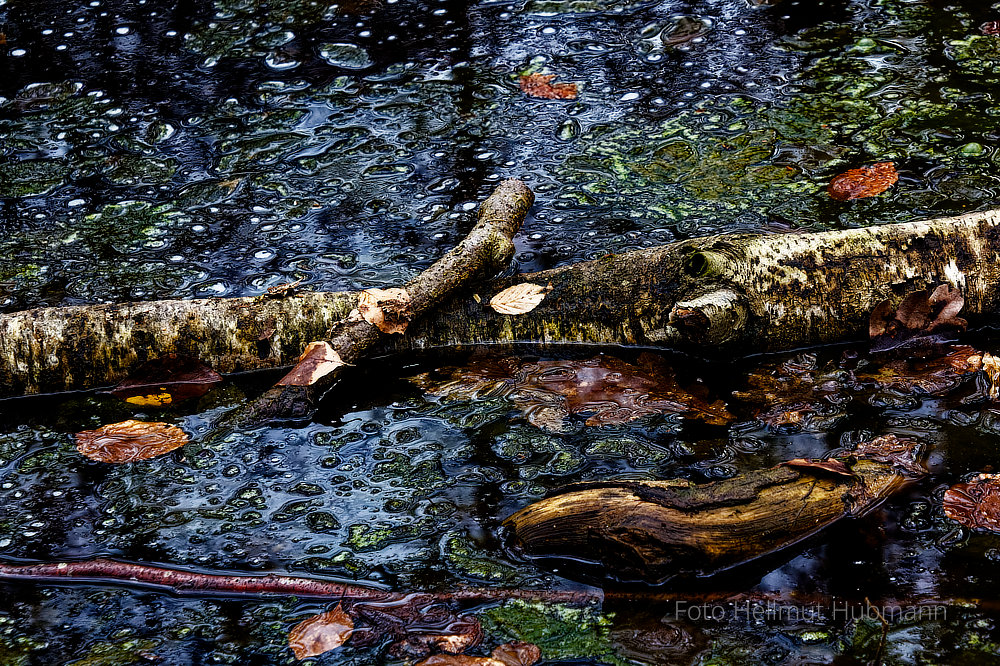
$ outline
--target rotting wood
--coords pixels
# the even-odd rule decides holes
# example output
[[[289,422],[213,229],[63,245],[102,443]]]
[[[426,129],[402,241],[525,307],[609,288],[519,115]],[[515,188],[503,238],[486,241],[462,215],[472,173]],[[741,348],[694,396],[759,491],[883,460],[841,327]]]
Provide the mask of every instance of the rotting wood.
[[[389,354],[406,349],[516,342],[655,346],[692,349],[702,353],[744,354],[779,351],[864,337],[873,308],[885,299],[900,300],[908,293],[946,283],[961,290],[966,302],[962,314],[975,327],[1000,309],[1000,211],[986,211],[957,217],[828,232],[761,236],[725,235],[693,239],[527,275],[496,280],[448,297],[434,288],[427,292],[426,316],[410,324],[405,335],[384,336],[365,320],[352,322],[372,339],[358,347]],[[358,303],[357,293],[304,293],[278,298],[247,298],[157,302],[38,309],[0,316],[0,396],[96,387],[117,382],[138,362],[167,353],[183,353],[201,358],[223,373],[292,364],[308,343],[326,338],[337,350],[337,337],[323,335],[336,325],[343,326]],[[486,305],[501,290],[523,281],[553,287],[537,307],[523,315],[504,315]],[[417,311],[421,297],[412,293]]]
[[[557,563],[562,571],[578,569],[586,575],[618,581],[660,583],[679,575],[708,576],[789,547],[841,519],[864,515],[925,471],[919,464],[920,445],[888,434],[835,457],[837,466],[821,460],[813,466],[802,460],[699,485],[688,480],[593,482],[570,485],[512,515],[505,521],[515,551],[541,563]]]

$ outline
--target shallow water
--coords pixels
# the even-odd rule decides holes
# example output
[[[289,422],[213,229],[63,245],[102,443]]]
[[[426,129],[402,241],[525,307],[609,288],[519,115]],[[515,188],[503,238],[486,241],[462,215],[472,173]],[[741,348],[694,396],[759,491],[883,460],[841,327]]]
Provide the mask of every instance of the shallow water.
[[[517,270],[528,271],[718,231],[844,228],[991,208],[997,192],[1000,38],[982,35],[979,25],[1000,18],[1000,7],[977,1],[855,0],[816,2],[541,0],[482,2],[256,0],[0,1],[0,305],[6,312],[38,306],[173,297],[252,295],[295,279],[316,290],[395,285],[417,273],[459,240],[473,224],[475,207],[503,177],[523,178],[538,200],[517,241]],[[36,560],[107,556],[215,571],[286,571],[372,582],[400,590],[448,590],[464,586],[570,588],[576,583],[511,557],[495,536],[502,518],[570,481],[613,478],[721,478],[886,432],[918,436],[928,444],[930,476],[868,518],[839,524],[786,554],[694,588],[773,592],[785,601],[706,618],[666,601],[575,609],[508,602],[481,607],[487,648],[515,637],[538,642],[546,660],[576,663],[743,663],[990,660],[1000,653],[995,604],[949,605],[941,615],[893,620],[884,635],[863,600],[997,598],[1000,538],[959,527],[944,516],[939,499],[947,486],[995,465],[1000,418],[983,404],[941,396],[886,390],[835,403],[795,428],[772,428],[755,419],[755,406],[732,397],[759,361],[723,369],[676,357],[677,372],[728,401],[737,423],[714,427],[665,413],[622,425],[587,426],[575,416],[565,431],[547,433],[501,396],[452,401],[432,397],[404,379],[455,358],[360,368],[351,389],[330,397],[316,421],[298,428],[218,429],[216,420],[267,386],[267,378],[237,378],[199,400],[166,412],[146,411],[102,395],[75,395],[0,403],[0,556]],[[286,632],[298,621],[326,607],[313,601],[196,599],[111,587],[4,585],[0,587],[0,663],[132,664],[293,663]],[[184,450],[125,467],[91,462],[76,454],[72,433],[129,417],[174,422],[194,436]],[[834,174],[878,161],[895,161],[901,181],[882,197],[837,203],[824,190]],[[576,100],[533,99],[519,90],[517,76],[535,71],[579,86]],[[322,664],[392,663],[383,644],[345,648],[314,659]],[[833,349],[818,355],[819,366],[840,357]]]

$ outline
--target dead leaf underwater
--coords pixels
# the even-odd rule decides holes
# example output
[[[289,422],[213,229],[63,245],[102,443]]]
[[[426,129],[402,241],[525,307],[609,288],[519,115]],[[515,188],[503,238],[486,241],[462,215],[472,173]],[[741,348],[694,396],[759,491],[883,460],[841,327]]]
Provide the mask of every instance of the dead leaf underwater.
[[[351,636],[354,630],[354,623],[351,617],[338,604],[334,609],[308,618],[295,626],[288,635],[289,645],[298,660],[322,654],[339,647]]]
[[[213,386],[221,382],[223,378],[208,365],[193,357],[174,354],[170,354],[145,362],[133,371],[130,375],[111,390],[112,395],[135,405],[145,407],[162,407],[204,395]]]
[[[146,422],[128,420],[123,422],[106,425],[94,430],[80,432],[76,434],[77,449],[85,456],[96,461],[110,463],[126,463],[149,459],[174,450],[183,446],[188,442],[188,435],[178,427],[164,423]]]
[[[985,531],[1000,532],[1000,474],[980,474],[968,482],[953,485],[945,493],[943,499],[943,508],[947,517],[960,524],[976,530]]]
[[[886,435],[814,464],[800,460],[700,485],[687,480],[594,482],[570,485],[510,516],[505,522],[513,551],[542,564],[554,564],[562,570],[581,569],[590,576],[618,581],[659,583],[679,575],[707,576],[787,548],[842,518],[863,516],[909,482],[925,473],[920,463],[921,447],[917,441]]]
[[[409,378],[429,393],[451,400],[475,400],[487,397],[498,397],[510,399],[533,425],[548,431],[560,432],[568,428],[571,414],[588,415],[585,423],[589,426],[617,425],[654,414],[674,413],[715,425],[726,425],[734,419],[721,400],[710,401],[706,387],[696,384],[681,388],[671,367],[655,354],[641,354],[634,364],[603,354],[587,360],[522,361],[515,358],[501,359],[488,357],[473,359],[467,366],[447,368]]]
[[[880,162],[871,166],[849,170],[835,177],[828,186],[828,192],[831,198],[842,201],[876,196],[886,191],[898,181],[898,175],[893,162]]]
[[[520,90],[531,97],[546,99],[576,99],[578,92],[577,83],[554,83],[555,75],[534,73],[522,75],[518,78]]]

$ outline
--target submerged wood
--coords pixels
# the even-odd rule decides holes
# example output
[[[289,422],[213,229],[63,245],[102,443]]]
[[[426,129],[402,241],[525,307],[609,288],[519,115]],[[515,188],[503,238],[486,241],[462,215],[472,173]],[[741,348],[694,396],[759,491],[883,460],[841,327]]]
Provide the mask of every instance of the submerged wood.
[[[868,453],[847,453],[827,461],[797,461],[701,485],[685,480],[617,482],[572,484],[510,516],[505,522],[515,551],[543,564],[556,562],[562,571],[577,569],[590,576],[625,582],[662,582],[679,575],[708,576],[789,547],[839,520],[868,513],[923,472],[917,463],[919,448],[918,443],[887,435],[865,445]]]
[[[412,323],[404,335],[380,336],[371,347],[389,353],[405,349],[517,342],[655,346],[692,349],[702,353],[742,354],[777,351],[864,337],[873,307],[887,298],[899,301],[907,293],[944,283],[960,288],[966,300],[963,315],[975,327],[1000,309],[1000,211],[986,211],[957,217],[828,232],[760,236],[724,235],[694,239],[537,273],[506,278],[461,291],[434,306],[444,295],[436,292],[424,318]],[[359,305],[357,293],[302,293],[279,298],[206,299],[38,309],[0,316],[0,396],[97,387],[121,380],[136,363],[168,353],[192,354],[224,373],[293,364],[308,343],[321,339]],[[503,289],[521,281],[553,286],[538,307],[523,315],[499,314],[487,306],[489,300]]]

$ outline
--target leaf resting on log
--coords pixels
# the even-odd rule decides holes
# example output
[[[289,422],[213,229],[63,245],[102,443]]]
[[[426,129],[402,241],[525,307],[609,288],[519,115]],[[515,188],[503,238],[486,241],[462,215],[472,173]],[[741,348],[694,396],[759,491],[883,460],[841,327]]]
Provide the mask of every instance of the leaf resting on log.
[[[541,563],[557,562],[562,570],[577,568],[610,580],[660,582],[682,574],[710,575],[780,550],[794,544],[842,518],[864,515],[925,470],[918,463],[920,448],[917,442],[886,435],[836,458],[837,466],[780,465],[701,485],[683,479],[664,481],[631,481],[574,484],[512,515],[504,523],[511,535],[514,550]],[[840,465],[850,470],[850,476],[840,473]]]
[[[419,277],[423,290],[407,285],[414,317],[404,335],[386,336],[366,322],[355,322],[364,328],[327,336],[327,332],[358,306],[358,294],[308,292],[285,298],[206,299],[38,309],[0,316],[0,396],[108,386],[122,379],[135,364],[166,353],[183,353],[205,360],[221,373],[292,364],[309,342],[326,339],[348,364],[355,358],[342,352],[340,345],[353,340],[359,349],[375,344],[379,353],[433,347],[518,342],[656,346],[694,349],[702,353],[763,353],[862,338],[868,334],[870,314],[879,302],[945,284],[960,288],[965,300],[963,315],[972,326],[986,321],[1000,306],[1000,211],[973,213],[957,217],[818,233],[757,236],[725,235],[693,239],[532,274],[497,280],[480,290],[481,300],[463,292],[446,297],[457,283],[446,275],[489,276],[498,259],[510,259],[510,238],[531,200],[530,192],[518,182],[515,195],[500,198],[501,205],[480,216],[480,226],[451,254]],[[483,303],[514,283],[552,284],[552,290],[534,310],[514,317],[497,313]],[[475,267],[454,268],[472,256]],[[490,248],[484,253],[469,252],[473,246]]]
[[[505,268],[514,254],[513,238],[534,200],[534,195],[522,181],[506,180],[480,206],[478,223],[460,244],[402,288],[364,290],[357,296],[357,308],[344,319],[334,324],[325,336],[324,357],[335,361],[320,373],[313,370],[318,351],[300,358],[298,365],[243,413],[244,421],[256,423],[277,419],[302,418],[311,414],[320,397],[339,379],[342,367],[353,363],[360,358],[385,335],[404,333],[411,322],[436,306],[449,294],[476,281],[489,278]]]

